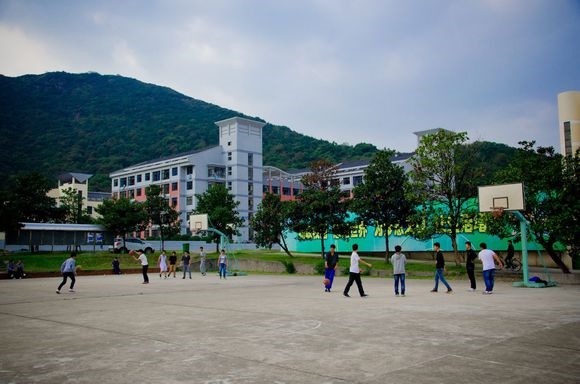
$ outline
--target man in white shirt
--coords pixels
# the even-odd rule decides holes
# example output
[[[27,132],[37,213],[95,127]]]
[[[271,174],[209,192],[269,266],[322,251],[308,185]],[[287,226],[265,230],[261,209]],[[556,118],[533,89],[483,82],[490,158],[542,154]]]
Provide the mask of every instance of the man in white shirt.
[[[493,289],[494,285],[495,263],[496,260],[501,269],[503,266],[502,261],[494,251],[487,249],[487,244],[482,242],[480,245],[481,250],[478,255],[479,260],[481,260],[483,267],[483,277],[485,285],[485,290],[482,294],[492,294]]]
[[[147,275],[148,267],[148,260],[146,255],[143,251],[143,250],[139,249],[137,252],[138,256],[137,258],[134,254],[134,251],[130,251],[130,253],[133,257],[135,260],[140,262],[142,266],[142,270],[143,278],[144,279],[143,284],[148,284],[149,282],[148,273]]]
[[[346,297],[350,297],[348,293],[354,281],[356,282],[359,292],[360,296],[363,297],[369,296],[364,292],[360,275],[360,271],[359,262],[361,262],[369,267],[373,266],[359,257],[358,252],[358,244],[353,244],[352,248],[353,250],[350,260],[349,280],[344,290],[343,295]]]

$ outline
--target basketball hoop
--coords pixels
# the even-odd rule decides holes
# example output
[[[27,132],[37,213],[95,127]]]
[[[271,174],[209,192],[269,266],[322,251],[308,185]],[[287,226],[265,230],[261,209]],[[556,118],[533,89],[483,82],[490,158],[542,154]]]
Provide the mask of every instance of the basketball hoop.
[[[492,207],[491,209],[491,213],[494,218],[497,219],[501,218],[503,216],[504,208],[502,207]]]

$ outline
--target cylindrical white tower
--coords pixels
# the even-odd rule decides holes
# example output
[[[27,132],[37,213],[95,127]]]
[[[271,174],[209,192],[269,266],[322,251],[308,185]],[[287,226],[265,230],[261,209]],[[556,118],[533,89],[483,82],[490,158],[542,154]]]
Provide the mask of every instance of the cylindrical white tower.
[[[560,144],[561,155],[574,155],[577,149],[580,148],[580,91],[569,91],[558,94],[558,110],[559,122]]]

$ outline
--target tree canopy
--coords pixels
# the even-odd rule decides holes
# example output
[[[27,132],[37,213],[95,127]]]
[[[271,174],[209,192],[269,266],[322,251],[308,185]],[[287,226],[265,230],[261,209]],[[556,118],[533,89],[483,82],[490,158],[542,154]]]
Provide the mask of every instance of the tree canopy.
[[[281,248],[285,251],[288,256],[292,257],[285,240],[284,232],[289,229],[287,216],[289,207],[292,203],[281,201],[278,195],[267,193],[258,207],[258,209],[250,221],[250,225],[254,233],[254,241],[257,246],[265,247],[271,250],[272,244],[279,244]]]
[[[220,231],[229,237],[238,234],[238,229],[243,223],[243,219],[241,218],[237,209],[240,203],[234,199],[227,189],[224,184],[218,183],[209,187],[206,192],[200,194],[196,194],[197,203],[196,208],[192,213],[199,214],[208,214],[209,226]],[[219,246],[220,236],[216,234],[213,238]]]
[[[564,272],[568,273],[569,269],[562,260],[561,250],[557,250],[557,241],[578,248],[578,234],[578,208],[577,195],[570,195],[578,191],[578,176],[577,157],[565,159],[551,147],[535,146],[535,142],[522,141],[513,160],[508,167],[498,173],[497,183],[522,182],[524,186],[525,210],[521,213],[529,223],[528,228],[531,235],[546,251],[551,258]],[[510,233],[518,233],[515,220],[509,215],[504,214],[494,225],[490,226],[490,232],[506,238]]]
[[[365,171],[363,183],[356,186],[353,191],[353,199],[350,205],[351,210],[358,215],[358,221],[366,226],[382,227],[385,234],[385,257],[388,257],[389,250],[388,227],[405,227],[414,207],[406,195],[408,179],[403,168],[391,161],[396,152],[390,150],[382,150],[377,152]]]
[[[296,201],[292,201],[289,213],[289,224],[292,229],[299,234],[310,233],[320,239],[322,256],[324,256],[325,248],[325,239],[330,232],[337,236],[346,236],[350,233],[354,223],[349,220],[348,203],[341,193],[339,185],[332,182],[335,171],[335,166],[327,160],[320,160],[311,163],[311,172],[301,180],[305,188]]]
[[[441,129],[435,133],[423,136],[414,156],[410,160],[413,169],[410,174],[412,182],[411,189],[419,206],[414,217],[413,235],[420,238],[427,238],[437,234],[444,234],[450,237],[454,251],[456,263],[460,263],[457,249],[457,230],[467,221],[471,222],[477,214],[477,207],[469,203],[471,198],[477,195],[477,181],[481,174],[481,162],[465,143],[469,139],[466,132],[457,133]]]

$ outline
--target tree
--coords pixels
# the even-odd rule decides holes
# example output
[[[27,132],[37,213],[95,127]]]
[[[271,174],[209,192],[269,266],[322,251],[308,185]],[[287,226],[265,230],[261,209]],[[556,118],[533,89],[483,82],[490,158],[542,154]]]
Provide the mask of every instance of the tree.
[[[412,230],[415,236],[421,238],[431,237],[435,234],[445,234],[451,238],[456,264],[460,262],[457,250],[457,231],[464,223],[473,221],[477,212],[476,204],[470,204],[470,199],[477,195],[477,186],[474,180],[478,180],[481,174],[478,156],[465,145],[468,137],[466,132],[456,133],[441,129],[435,133],[423,136],[414,156],[410,159],[410,163],[413,168],[411,172],[412,190],[420,204],[413,219],[415,223]]]
[[[125,239],[128,232],[139,231],[144,229],[148,220],[145,212],[141,203],[129,200],[130,199],[122,197],[117,199],[104,200],[102,204],[96,208],[96,212],[102,216],[97,221],[109,231],[123,238],[123,244],[125,248]]]
[[[577,150],[574,156],[569,155],[564,158],[563,167],[563,188],[561,196],[561,204],[563,214],[556,223],[555,232],[560,234],[562,242],[568,246],[574,269],[580,269],[580,218],[578,214],[580,211],[580,199],[577,197],[580,196],[580,150]]]
[[[64,220],[67,223],[90,223],[91,219],[89,215],[84,211],[82,209],[83,201],[85,198],[75,189],[70,187],[63,190],[60,199],[60,203],[59,207],[63,210]]]
[[[513,160],[505,170],[499,173],[497,179],[498,183],[516,182],[524,182],[525,210],[521,213],[529,223],[528,227],[530,235],[543,247],[553,260],[564,273],[570,273],[569,269],[562,260],[561,254],[556,248],[556,243],[560,240],[566,243],[578,243],[578,220],[577,216],[578,210],[577,194],[578,190],[577,182],[578,178],[577,167],[573,162],[578,160],[569,159],[567,163],[561,155],[557,154],[552,147],[538,147],[534,150],[535,142],[522,141]],[[489,228],[493,233],[500,236],[504,235],[507,229],[516,230],[514,220],[508,215],[503,215],[498,224]]]
[[[283,202],[278,195],[267,193],[258,207],[257,211],[250,221],[250,225],[254,232],[254,242],[259,246],[271,248],[273,244],[279,244],[281,248],[285,251],[288,256],[293,257],[288,248],[285,241],[284,232],[289,229],[288,225],[287,212],[290,202]]]
[[[38,173],[34,172],[17,176],[11,179],[11,186],[5,190],[0,191],[0,231],[6,231],[10,237],[20,228],[19,223],[24,222],[61,222],[63,218],[62,210],[57,207],[55,199],[46,195],[50,188],[50,181],[44,176]]]
[[[56,206],[56,200],[46,195],[50,188],[50,181],[44,176],[35,172],[28,174],[20,175],[15,178],[15,184],[10,197],[11,203],[16,211],[19,221],[24,222],[46,222],[59,220],[61,216]]]
[[[199,214],[208,214],[208,220],[211,227],[220,231],[229,237],[238,234],[237,228],[243,224],[243,220],[239,215],[237,208],[240,203],[236,201],[223,184],[216,184],[210,186],[206,192],[202,194],[196,194],[197,202],[196,208],[192,213]],[[216,251],[219,251],[219,242],[220,236],[217,234],[213,237],[216,242]]]
[[[153,184],[147,187],[145,191],[146,195],[146,200],[143,205],[148,220],[151,225],[158,227],[161,241],[161,249],[164,249],[164,239],[178,233],[180,226],[179,213],[169,204],[168,200],[164,198],[161,186]]]
[[[382,227],[385,235],[385,258],[388,259],[389,245],[388,228],[393,227],[404,227],[407,223],[407,218],[413,213],[413,206],[405,194],[405,187],[408,182],[408,178],[403,168],[390,160],[396,153],[391,150],[382,150],[377,152],[365,171],[363,183],[356,186],[353,190],[353,199],[350,206],[352,211],[358,215],[358,221],[367,226]]]
[[[348,203],[341,193],[339,185],[333,178],[335,171],[335,166],[324,159],[311,163],[311,173],[301,178],[305,189],[295,201],[291,202],[289,213],[289,224],[291,229],[299,234],[309,232],[320,238],[322,256],[324,257],[325,248],[324,241],[329,233],[345,237],[349,235],[354,223],[348,221]]]

